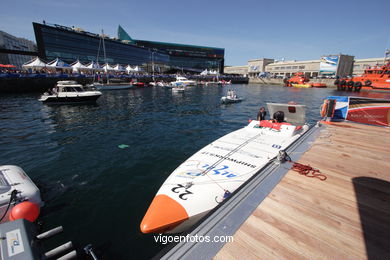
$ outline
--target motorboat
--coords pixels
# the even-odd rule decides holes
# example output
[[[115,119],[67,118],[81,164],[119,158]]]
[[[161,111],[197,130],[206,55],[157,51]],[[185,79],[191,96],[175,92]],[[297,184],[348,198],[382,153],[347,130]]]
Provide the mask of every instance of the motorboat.
[[[390,57],[385,56],[385,60],[387,61],[385,65],[381,66],[375,66],[366,68],[363,75],[350,78],[346,78],[336,79],[334,83],[337,87],[338,90],[360,91],[360,90],[389,91],[390,89]]]
[[[111,83],[107,84],[97,83],[93,83],[87,86],[92,87],[93,87],[98,90],[120,90],[134,88],[134,87],[132,84],[128,83]]]
[[[170,83],[173,86],[196,86],[196,81],[192,80],[189,80],[185,77],[181,76],[177,76],[176,79],[177,80]]]
[[[302,72],[298,72],[294,74],[293,77],[284,80],[285,86],[287,87],[306,88],[325,88],[328,86],[327,85],[323,83],[313,82],[308,82],[311,80]]]
[[[225,96],[221,98],[221,103],[224,104],[237,103],[242,101],[244,99],[234,96]]]
[[[267,104],[270,114],[279,111],[284,112],[286,122],[273,123],[267,120],[257,121],[253,120],[246,126],[222,137],[198,151],[174,170],[161,186],[150,205],[141,223],[140,228],[143,233],[178,233],[183,232],[194,226],[204,216],[230,195],[255,174],[260,173],[262,168],[279,154],[279,151],[284,150],[301,137],[310,127],[305,123],[305,106],[293,104],[273,104]]]
[[[23,170],[23,169],[17,166],[11,165],[4,165],[0,167],[0,217],[3,217],[1,223],[8,221],[14,207],[23,202],[28,201],[34,204],[41,208],[44,204],[41,198],[40,192],[38,188]]]
[[[94,102],[103,94],[99,91],[93,90],[85,90],[81,84],[79,84],[75,81],[58,81],[55,88],[54,88],[49,92],[44,93],[39,100],[44,103],[77,103]]]
[[[132,82],[132,85],[135,87],[140,88],[145,87],[145,83],[136,81],[137,82]]]

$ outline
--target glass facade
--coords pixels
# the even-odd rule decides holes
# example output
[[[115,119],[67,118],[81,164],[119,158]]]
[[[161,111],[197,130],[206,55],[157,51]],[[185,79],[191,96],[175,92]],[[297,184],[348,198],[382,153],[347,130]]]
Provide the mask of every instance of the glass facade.
[[[104,42],[107,60],[108,64],[137,65],[143,65],[150,68],[151,64],[167,66],[173,68],[180,68],[196,70],[200,71],[206,69],[216,69],[223,73],[224,61],[224,49],[208,47],[168,43],[134,40],[136,45],[119,40],[105,37]],[[33,23],[34,30],[38,47],[39,56],[45,60],[50,61],[59,58],[66,62],[70,63],[79,60],[83,63],[87,63],[96,60],[99,52],[98,62],[101,64],[105,63],[103,51],[102,37],[97,34],[86,32],[76,28],[71,28],[58,25],[52,25]]]
[[[33,59],[33,56],[31,55],[24,54],[24,52],[36,53],[36,47],[34,43],[26,39],[16,37],[0,30],[0,49],[4,49],[5,51],[4,53],[0,53],[0,64],[11,64],[17,67],[18,69],[22,68],[23,64]],[[16,51],[12,53],[11,51]],[[8,54],[7,51],[10,51]]]
[[[88,33],[76,32],[70,28],[62,27],[55,27],[33,23],[39,52],[39,56],[47,61],[53,60],[59,58],[66,62],[70,63],[79,60],[84,63],[98,60],[100,64],[105,63],[104,56],[102,37]],[[117,64],[144,65],[151,62],[153,56],[154,62],[159,63],[169,63],[169,55],[164,53],[154,52],[152,56],[152,51],[129,44],[123,43],[117,40],[105,38],[104,41],[106,55],[106,59],[109,64]]]
[[[192,68],[201,70],[208,69],[216,69],[223,73],[224,61],[224,48],[217,48],[201,46],[179,44],[173,43],[157,42],[151,41],[135,40],[138,46],[166,52],[170,55],[170,65],[175,67]]]

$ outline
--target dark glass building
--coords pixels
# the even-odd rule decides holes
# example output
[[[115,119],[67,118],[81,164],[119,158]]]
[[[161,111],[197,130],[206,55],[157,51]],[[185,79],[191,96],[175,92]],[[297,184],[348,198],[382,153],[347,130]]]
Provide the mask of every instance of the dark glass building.
[[[216,69],[223,73],[224,61],[224,49],[208,47],[168,43],[137,40],[133,40],[119,25],[118,30],[118,39],[83,31],[81,28],[72,28],[59,25],[53,25],[33,23],[34,30],[37,44],[39,57],[47,61],[53,60],[59,58],[69,63],[73,62],[77,59],[84,63],[98,60],[100,64],[105,63],[103,48],[103,42],[106,55],[106,59],[109,64],[135,65],[139,65],[151,68],[151,64],[166,68],[187,69],[185,70],[201,71],[205,69]]]

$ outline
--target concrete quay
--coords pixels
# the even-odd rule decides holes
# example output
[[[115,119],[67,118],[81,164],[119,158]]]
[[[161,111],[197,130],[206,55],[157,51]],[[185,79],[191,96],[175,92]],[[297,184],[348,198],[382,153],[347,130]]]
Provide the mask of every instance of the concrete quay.
[[[257,84],[276,85],[284,85],[283,79],[269,78],[249,78],[249,83]],[[336,87],[334,84],[335,79],[311,79],[309,83],[323,83],[327,85],[327,87]]]

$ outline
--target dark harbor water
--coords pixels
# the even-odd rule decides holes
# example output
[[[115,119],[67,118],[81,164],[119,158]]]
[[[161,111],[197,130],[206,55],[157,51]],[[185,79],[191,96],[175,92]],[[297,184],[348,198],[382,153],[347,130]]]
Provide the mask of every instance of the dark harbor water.
[[[12,164],[21,166],[41,189],[46,204],[41,217],[45,231],[61,224],[66,231],[51,246],[51,248],[66,240],[72,240],[77,246],[82,247],[91,243],[101,259],[147,259],[155,255],[164,246],[153,241],[153,236],[140,234],[139,225],[141,220],[157,190],[170,173],[189,156],[214,140],[232,131],[245,126],[250,118],[255,118],[259,107],[267,102],[275,102],[279,103],[293,101],[307,106],[307,120],[312,123],[320,119],[319,108],[325,98],[330,95],[352,95],[390,98],[389,94],[375,93],[354,93],[340,92],[334,89],[302,89],[257,85],[235,85],[228,87],[235,89],[245,100],[240,103],[228,105],[220,105],[220,97],[227,92],[227,87],[192,87],[184,93],[173,93],[169,90],[158,88],[112,91],[105,92],[95,105],[73,105],[51,106],[43,105],[37,100],[39,95],[0,95],[0,165]]]

